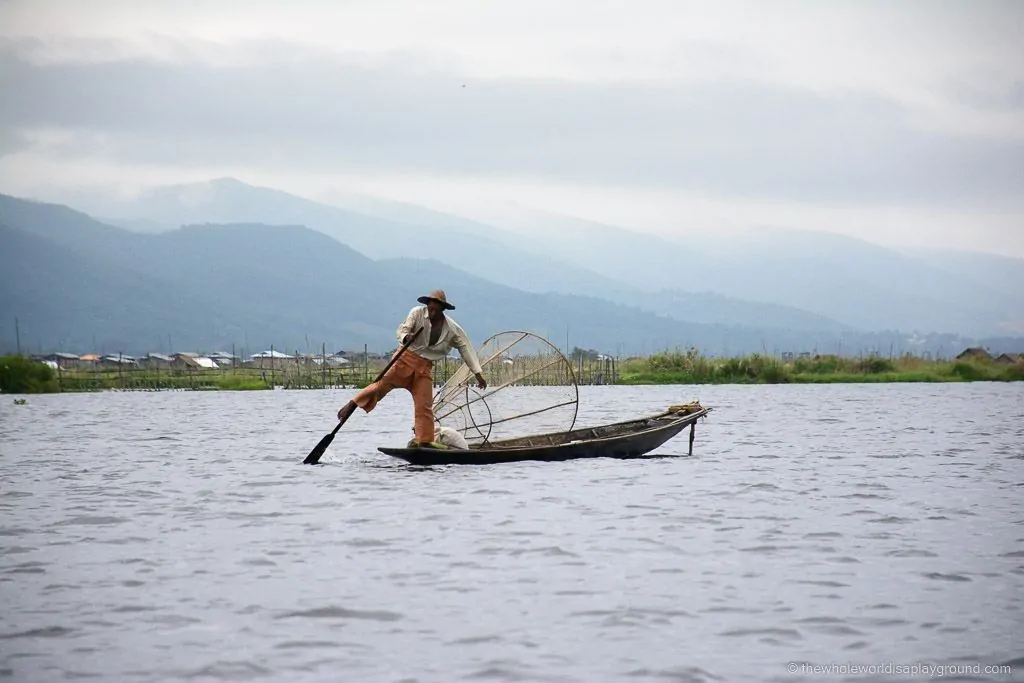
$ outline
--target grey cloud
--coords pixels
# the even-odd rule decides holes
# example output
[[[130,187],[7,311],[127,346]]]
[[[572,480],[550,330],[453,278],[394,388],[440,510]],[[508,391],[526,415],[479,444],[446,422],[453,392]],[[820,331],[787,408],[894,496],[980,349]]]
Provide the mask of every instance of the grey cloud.
[[[4,157],[23,150],[31,146],[29,141],[22,135],[16,131],[0,127],[0,158]]]
[[[1007,86],[993,89],[980,86],[979,83],[985,83],[995,80],[994,74],[980,73],[975,79],[954,81],[949,84],[947,88],[950,99],[981,109],[992,111],[1014,112],[1019,115],[1024,113],[1024,81],[1017,81]]]
[[[0,127],[10,130],[65,126],[102,135],[78,137],[67,153],[99,152],[129,161],[183,165],[247,164],[285,169],[366,168],[412,172],[533,175],[560,181],[686,189],[738,196],[795,200],[920,203],[980,203],[1017,201],[1024,148],[1020,143],[928,134],[914,130],[907,112],[894,102],[861,94],[830,98],[799,90],[737,82],[695,86],[621,82],[589,84],[549,80],[466,80],[450,73],[423,69],[413,54],[372,66],[307,54],[293,63],[233,67],[129,61],[38,66],[22,61],[9,50],[0,59],[0,90],[14,94],[0,110]]]

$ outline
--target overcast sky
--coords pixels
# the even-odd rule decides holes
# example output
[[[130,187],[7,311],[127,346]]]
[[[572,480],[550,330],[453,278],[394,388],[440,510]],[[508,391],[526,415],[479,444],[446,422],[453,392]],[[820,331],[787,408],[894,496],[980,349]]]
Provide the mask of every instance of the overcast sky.
[[[540,0],[404,0],[249,2],[162,0],[0,0],[0,191],[58,200],[80,191],[131,193],[145,186],[229,176],[319,199],[354,190],[465,212],[508,200],[657,232],[720,231],[764,225],[833,230],[885,244],[958,246],[1024,257],[1024,2],[851,0],[788,2]]]

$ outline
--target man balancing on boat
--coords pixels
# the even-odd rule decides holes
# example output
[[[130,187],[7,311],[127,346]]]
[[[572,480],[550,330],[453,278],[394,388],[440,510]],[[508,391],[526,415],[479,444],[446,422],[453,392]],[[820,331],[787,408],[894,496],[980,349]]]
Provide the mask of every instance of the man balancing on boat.
[[[446,357],[452,348],[457,348],[463,360],[474,374],[479,388],[484,390],[487,386],[480,363],[466,332],[455,320],[445,315],[445,311],[454,310],[455,306],[449,303],[443,290],[436,290],[416,300],[423,305],[412,308],[397,330],[397,337],[403,346],[398,351],[392,365],[380,378],[357,393],[338,413],[339,420],[344,423],[359,406],[368,413],[394,388],[404,388],[411,393],[414,405],[414,419],[415,445],[431,448],[445,448],[435,441],[435,422],[432,405],[433,399],[433,363]]]

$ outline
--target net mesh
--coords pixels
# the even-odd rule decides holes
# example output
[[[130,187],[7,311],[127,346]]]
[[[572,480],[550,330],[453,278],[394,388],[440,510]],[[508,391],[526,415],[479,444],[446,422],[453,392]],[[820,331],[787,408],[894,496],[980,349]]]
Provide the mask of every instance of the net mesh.
[[[487,442],[538,433],[570,431],[575,423],[578,405],[578,388],[572,364],[556,347],[544,338],[529,332],[507,331],[491,336],[476,350],[488,385],[484,390],[478,389],[476,380],[469,368],[462,363],[436,393],[434,401],[435,419],[439,425],[452,428],[461,433],[471,445],[485,446]]]

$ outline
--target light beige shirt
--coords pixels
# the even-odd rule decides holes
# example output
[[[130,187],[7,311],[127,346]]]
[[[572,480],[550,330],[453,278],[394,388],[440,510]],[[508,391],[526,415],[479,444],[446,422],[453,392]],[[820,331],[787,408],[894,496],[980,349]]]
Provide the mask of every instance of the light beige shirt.
[[[457,348],[462,358],[473,373],[481,373],[482,369],[475,351],[465,331],[450,317],[446,315],[442,329],[436,343],[432,346],[429,345],[432,327],[426,306],[418,306],[411,309],[406,319],[397,329],[397,337],[400,343],[406,334],[412,334],[419,326],[424,328],[407,349],[430,361],[442,360],[453,348]]]

